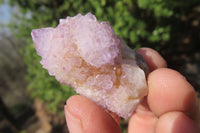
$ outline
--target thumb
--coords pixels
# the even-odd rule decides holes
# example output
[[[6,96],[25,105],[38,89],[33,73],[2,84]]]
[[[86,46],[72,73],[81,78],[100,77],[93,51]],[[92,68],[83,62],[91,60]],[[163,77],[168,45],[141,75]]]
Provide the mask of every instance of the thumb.
[[[120,128],[113,118],[100,107],[88,99],[82,96],[76,95],[74,96],[73,96],[67,100],[67,104],[65,107],[65,115],[67,123],[70,133],[121,133]]]

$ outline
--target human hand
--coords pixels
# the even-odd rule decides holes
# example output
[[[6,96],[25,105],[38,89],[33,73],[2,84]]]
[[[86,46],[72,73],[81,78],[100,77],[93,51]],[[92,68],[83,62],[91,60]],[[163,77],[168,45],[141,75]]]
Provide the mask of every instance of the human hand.
[[[166,68],[166,63],[164,59],[155,51],[151,49],[147,48],[142,48],[136,51],[142,55],[144,59],[149,67],[151,72],[148,76],[147,80],[148,86],[148,94],[137,108],[133,114],[130,118],[128,128],[128,133],[198,133],[199,131],[197,126],[193,120],[192,121],[193,114],[195,111],[195,92],[193,88],[185,79],[181,74],[173,70]],[[119,122],[120,118],[114,114],[104,110],[93,102],[83,96],[75,95],[67,100],[67,105],[65,105],[65,114],[68,126],[70,133],[120,133]]]

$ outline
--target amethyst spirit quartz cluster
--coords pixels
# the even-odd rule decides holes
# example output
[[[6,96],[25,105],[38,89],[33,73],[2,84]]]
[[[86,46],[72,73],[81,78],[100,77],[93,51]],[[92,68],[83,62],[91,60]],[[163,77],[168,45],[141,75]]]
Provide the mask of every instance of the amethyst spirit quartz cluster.
[[[147,93],[146,74],[148,70],[147,66],[140,55],[136,54],[133,50],[129,48],[121,38],[115,34],[108,22],[98,22],[95,16],[89,13],[85,15],[79,14],[73,17],[68,17],[65,19],[60,19],[59,25],[55,28],[45,28],[33,30],[31,34],[37,52],[42,58],[41,63],[45,69],[47,69],[50,75],[55,76],[60,83],[73,87],[76,92],[90,99],[103,108],[107,109],[115,113],[121,117],[126,118],[130,117],[138,104]]]

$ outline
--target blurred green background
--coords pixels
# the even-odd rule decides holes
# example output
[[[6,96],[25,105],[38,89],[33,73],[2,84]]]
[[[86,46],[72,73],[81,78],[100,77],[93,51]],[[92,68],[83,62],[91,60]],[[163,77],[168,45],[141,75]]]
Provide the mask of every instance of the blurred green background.
[[[108,21],[114,29],[114,31],[124,39],[128,45],[134,49],[142,47],[149,47],[157,50],[168,62],[168,67],[176,70],[182,73],[194,87],[197,93],[200,92],[200,4],[200,0],[191,0],[187,1],[183,0],[176,1],[172,0],[0,0],[1,8],[7,6],[12,9],[10,21],[5,23],[1,23],[0,62],[0,102],[2,110],[0,120],[0,132],[17,132],[26,133],[37,132],[46,133],[67,132],[63,112],[63,108],[66,99],[75,93],[71,88],[60,84],[43,69],[39,62],[41,59],[36,52],[30,34],[32,29],[36,29],[46,27],[56,27],[60,18],[65,18],[68,16],[73,16],[79,13],[84,14],[91,12],[101,21]],[[121,127],[126,133],[127,121],[122,121]],[[8,121],[2,124],[2,120]]]

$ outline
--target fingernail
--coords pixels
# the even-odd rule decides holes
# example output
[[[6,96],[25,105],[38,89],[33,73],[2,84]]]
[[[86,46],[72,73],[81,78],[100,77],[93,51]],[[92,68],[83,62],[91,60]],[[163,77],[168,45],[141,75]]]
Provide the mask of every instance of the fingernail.
[[[83,129],[81,120],[72,114],[69,110],[67,106],[67,105],[64,106],[65,110],[65,115],[67,123],[68,128],[70,133],[82,133],[83,132],[82,129]]]

